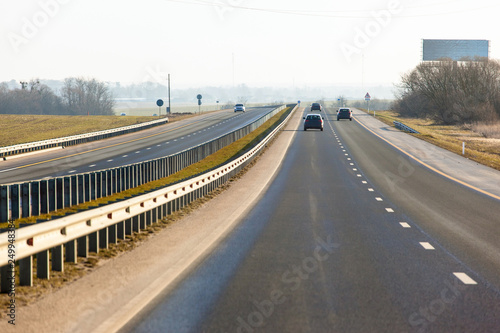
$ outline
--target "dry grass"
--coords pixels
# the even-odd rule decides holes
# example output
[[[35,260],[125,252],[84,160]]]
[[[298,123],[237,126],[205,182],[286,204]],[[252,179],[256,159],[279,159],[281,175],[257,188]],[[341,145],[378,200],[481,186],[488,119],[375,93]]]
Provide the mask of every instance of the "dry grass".
[[[500,122],[496,123],[478,123],[471,125],[471,129],[472,131],[481,135],[486,138],[493,138],[500,139]]]
[[[117,116],[60,116],[38,115],[0,115],[0,147],[63,137],[127,126],[150,121],[158,119],[158,117],[140,116],[127,116],[123,117]],[[193,116],[192,114],[173,114],[169,116],[169,121],[174,121],[188,117]]]
[[[389,125],[393,126],[393,121],[398,121],[418,131],[421,134],[409,134],[416,137],[453,152],[462,155],[462,143],[465,142],[465,157],[498,170],[500,170],[500,139],[494,137],[495,133],[500,130],[500,124],[490,124],[486,127],[480,126],[475,129],[474,125],[461,126],[451,125],[440,125],[428,119],[421,119],[401,117],[396,113],[392,111],[376,111],[376,117]]]

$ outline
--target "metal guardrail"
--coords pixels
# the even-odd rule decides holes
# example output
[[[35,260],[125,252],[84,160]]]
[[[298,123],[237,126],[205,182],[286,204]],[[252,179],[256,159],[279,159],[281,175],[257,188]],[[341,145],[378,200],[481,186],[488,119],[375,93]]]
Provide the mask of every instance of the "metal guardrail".
[[[163,124],[168,123],[168,118],[163,118],[157,120],[123,127],[106,130],[71,136],[22,144],[4,147],[0,147],[0,157],[5,159],[10,156],[35,151],[42,150],[55,147],[68,146],[94,141],[142,130]]]
[[[404,131],[412,133],[419,134],[419,132],[407,126],[400,122],[395,121],[393,122],[395,126],[395,127],[403,131]]]
[[[12,236],[0,238],[0,285],[1,292],[10,292],[15,277],[14,263],[19,262],[19,284],[25,286],[33,286],[33,256],[36,256],[36,270],[38,278],[49,279],[51,267],[53,271],[64,271],[64,262],[77,262],[77,256],[87,257],[90,252],[99,252],[99,249],[107,249],[110,243],[117,243],[118,239],[123,239],[134,232],[139,232],[162,218],[210,192],[227,181],[249,163],[268,143],[287,121],[293,112],[290,112],[287,118],[279,125],[257,145],[246,153],[223,165],[203,174],[178,183],[146,194],[108,205],[47,222],[33,225],[10,232]]]
[[[199,161],[222,148],[250,133],[277,113],[287,106],[283,105],[244,127],[201,144],[172,155],[134,164],[86,173],[54,178],[6,185],[0,185],[0,222],[5,222],[23,217],[37,216],[80,204],[111,195],[166,177],[190,165]]]

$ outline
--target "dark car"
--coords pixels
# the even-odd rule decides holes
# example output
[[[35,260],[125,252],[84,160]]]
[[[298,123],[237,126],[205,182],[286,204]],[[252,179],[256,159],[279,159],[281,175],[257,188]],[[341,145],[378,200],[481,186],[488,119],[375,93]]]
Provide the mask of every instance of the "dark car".
[[[348,108],[340,108],[337,112],[337,121],[339,121],[341,119],[349,119],[351,122],[352,120],[352,111]]]
[[[309,114],[302,119],[306,120],[304,122],[304,131],[311,128],[315,129],[319,129],[323,132],[323,122],[324,124],[323,117],[319,114]]]
[[[312,102],[310,111],[320,111],[320,112],[322,111],[322,107],[320,103],[313,103]]]

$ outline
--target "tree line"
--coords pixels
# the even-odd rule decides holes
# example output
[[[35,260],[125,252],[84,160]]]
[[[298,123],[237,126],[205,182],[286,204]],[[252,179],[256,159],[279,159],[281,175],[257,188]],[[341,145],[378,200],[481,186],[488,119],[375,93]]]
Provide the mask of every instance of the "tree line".
[[[431,118],[443,124],[460,124],[481,121],[495,121],[500,118],[500,65],[499,61],[486,58],[473,58],[457,62],[450,59],[444,59],[434,62],[423,62],[410,72],[402,76],[398,96],[392,107],[396,111],[405,116],[424,118]]]
[[[114,101],[112,94],[105,84],[95,79],[73,78],[67,78],[58,94],[37,79],[34,79],[28,82],[20,82],[20,88],[16,89],[9,89],[5,83],[0,85],[0,114],[28,114],[51,115],[113,115]]]

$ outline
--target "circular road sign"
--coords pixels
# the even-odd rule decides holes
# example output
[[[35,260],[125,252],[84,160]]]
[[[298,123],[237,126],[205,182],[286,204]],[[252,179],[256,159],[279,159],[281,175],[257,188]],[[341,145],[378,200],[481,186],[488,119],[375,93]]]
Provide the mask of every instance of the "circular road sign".
[[[198,94],[197,97],[198,100],[201,100],[202,99],[202,95],[200,94]]]
[[[157,106],[159,107],[163,106],[164,103],[162,99],[158,99],[156,102]]]

